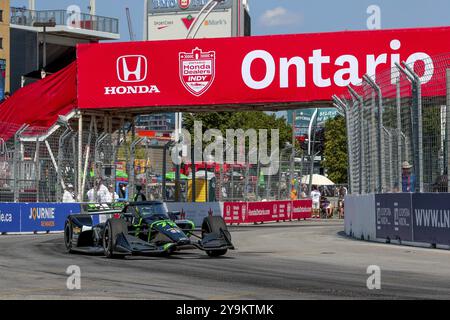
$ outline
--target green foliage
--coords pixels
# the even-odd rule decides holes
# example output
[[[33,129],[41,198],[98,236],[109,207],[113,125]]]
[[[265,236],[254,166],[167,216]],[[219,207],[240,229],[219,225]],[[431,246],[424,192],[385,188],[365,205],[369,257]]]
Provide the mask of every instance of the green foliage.
[[[325,136],[324,159],[322,164],[325,169],[330,180],[338,184],[343,184],[347,183],[347,169],[348,165],[347,154],[347,139],[345,119],[341,116],[338,116],[333,119],[327,120],[325,124]]]
[[[284,117],[278,119],[274,114],[270,115],[260,111],[251,111],[247,112],[221,112],[203,113],[191,114],[185,113],[183,120],[184,126],[191,134],[193,137],[194,121],[201,121],[203,126],[203,132],[209,129],[217,129],[221,131],[224,138],[226,138],[226,129],[242,129],[245,131],[248,129],[253,129],[257,130],[262,129],[267,129],[269,141],[271,140],[270,129],[279,129],[280,140],[279,144],[280,148],[283,148],[286,142],[290,142],[292,139],[292,129]]]

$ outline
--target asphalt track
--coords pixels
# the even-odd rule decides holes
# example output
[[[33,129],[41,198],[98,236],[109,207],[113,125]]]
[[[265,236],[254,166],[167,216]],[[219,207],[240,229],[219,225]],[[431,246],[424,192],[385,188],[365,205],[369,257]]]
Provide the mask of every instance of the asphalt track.
[[[396,299],[441,298],[450,299],[450,251],[370,243],[349,239],[342,235],[343,223],[338,221],[306,221],[231,228],[234,244],[238,249],[221,258],[210,258],[200,251],[184,251],[169,258],[153,257],[135,257],[124,260],[112,260],[97,256],[73,255],[65,253],[62,234],[15,236],[0,236],[0,299],[231,299]],[[66,268],[71,265],[78,265],[81,269],[81,290],[68,290],[66,286]],[[366,272],[368,265],[378,265],[381,269],[381,290],[367,290],[366,281],[369,276]]]

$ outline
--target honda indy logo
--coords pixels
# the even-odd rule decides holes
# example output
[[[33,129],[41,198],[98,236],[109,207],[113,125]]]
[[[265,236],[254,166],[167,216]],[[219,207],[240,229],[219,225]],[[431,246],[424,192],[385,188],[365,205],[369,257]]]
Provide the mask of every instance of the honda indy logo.
[[[196,96],[200,96],[208,90],[214,81],[215,75],[215,58],[216,54],[215,51],[203,52],[200,48],[195,48],[191,53],[185,52],[179,53],[180,80],[186,89],[192,94]]]
[[[142,55],[126,55],[118,58],[116,64],[117,77],[120,82],[131,84],[134,83],[143,83],[147,78],[148,66],[148,62],[146,57]],[[160,92],[156,85],[151,85],[141,84],[139,85],[132,85],[113,87],[105,87],[105,95],[115,95],[160,93]]]

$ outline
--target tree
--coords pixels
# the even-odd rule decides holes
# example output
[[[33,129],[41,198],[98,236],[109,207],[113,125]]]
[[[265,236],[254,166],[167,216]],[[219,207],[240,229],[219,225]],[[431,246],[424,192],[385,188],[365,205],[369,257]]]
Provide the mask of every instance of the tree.
[[[280,150],[285,146],[286,142],[290,142],[292,138],[292,127],[289,125],[284,117],[277,118],[275,114],[270,115],[261,111],[249,111],[247,112],[224,112],[202,113],[193,114],[185,113],[183,121],[184,123],[184,127],[193,135],[194,121],[201,121],[203,126],[203,132],[209,129],[217,129],[221,131],[223,136],[226,137],[226,129],[242,129],[245,131],[249,129],[253,129],[257,130],[264,129],[268,129],[268,139],[271,139],[270,129],[279,129],[279,135],[280,139],[279,144]]]
[[[327,173],[329,178],[334,182],[338,184],[344,184],[348,182],[347,171],[348,167],[346,123],[344,117],[338,116],[333,119],[327,120],[325,124],[325,135],[324,154],[323,152],[324,159],[322,164]]]

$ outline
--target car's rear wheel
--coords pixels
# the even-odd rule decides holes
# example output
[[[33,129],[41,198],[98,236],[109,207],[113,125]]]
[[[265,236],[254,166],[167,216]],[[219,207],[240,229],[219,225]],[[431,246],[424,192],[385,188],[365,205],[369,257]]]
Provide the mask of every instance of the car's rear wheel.
[[[71,220],[66,220],[64,230],[64,237],[65,247],[67,252],[70,253],[74,250],[72,250],[73,245],[72,241],[73,237],[73,233],[72,224],[70,221]]]
[[[103,234],[103,245],[105,256],[108,258],[123,258],[126,256],[122,254],[114,254],[114,249],[116,245],[117,237],[120,233],[127,233],[127,228],[126,224],[123,220],[119,219],[109,219],[106,223],[105,228]]]

